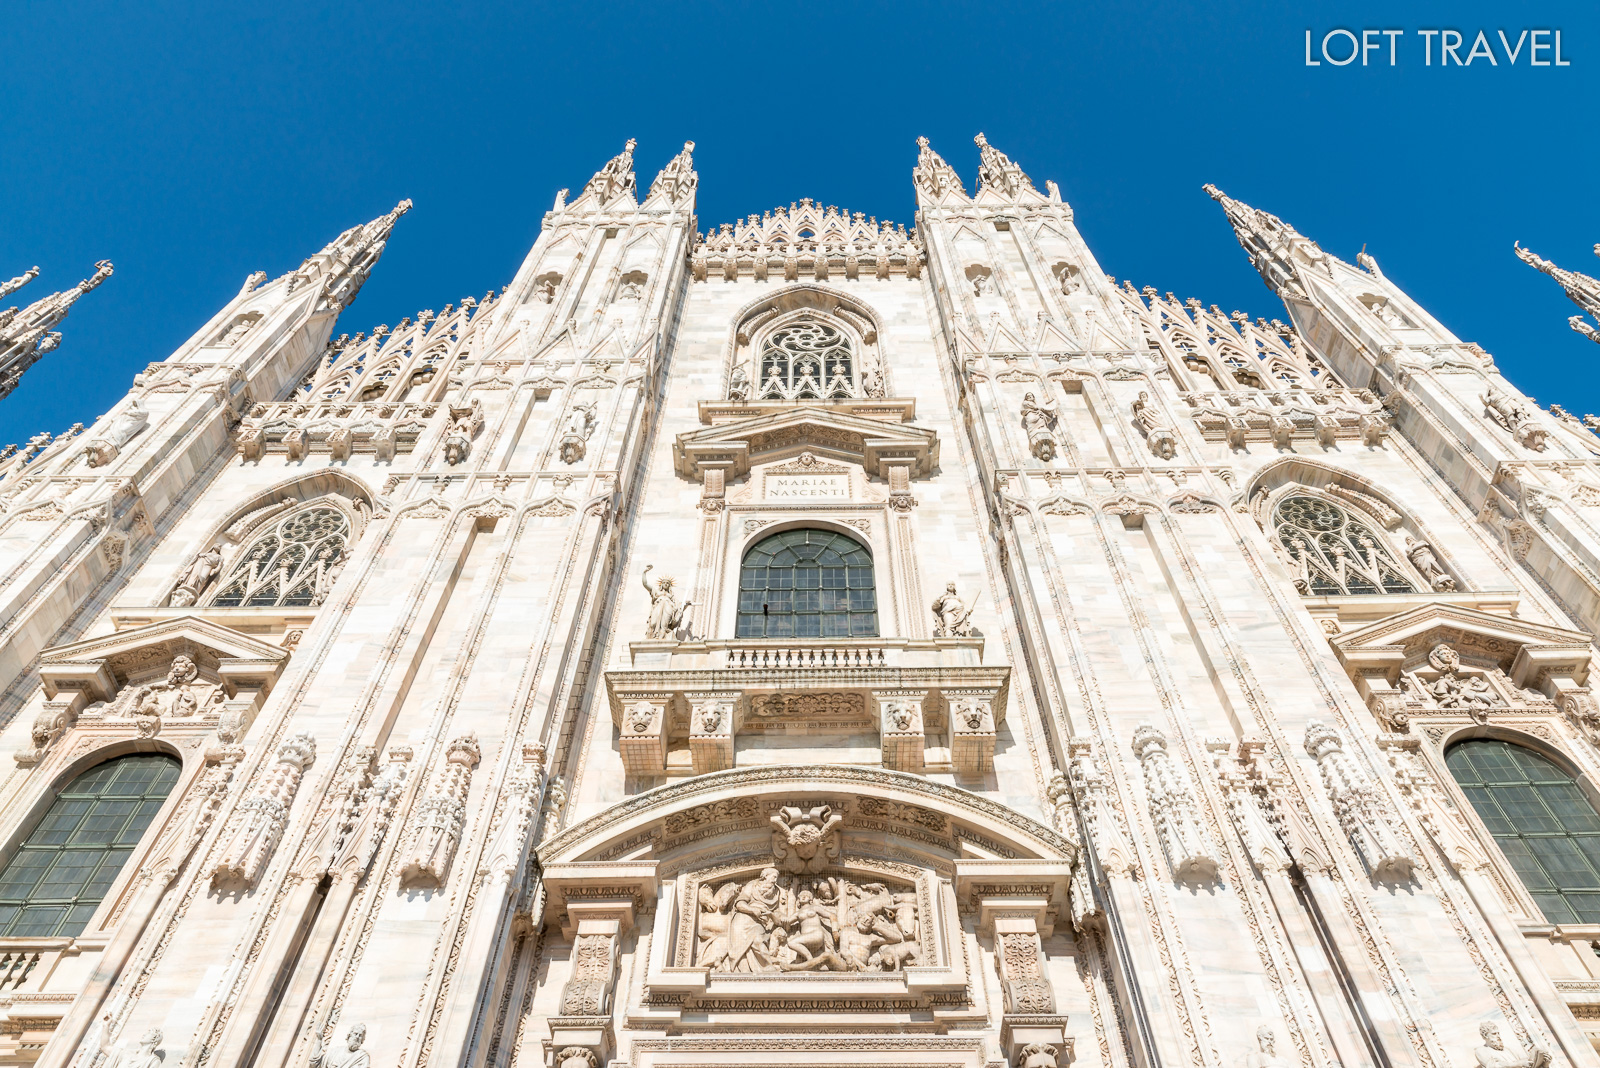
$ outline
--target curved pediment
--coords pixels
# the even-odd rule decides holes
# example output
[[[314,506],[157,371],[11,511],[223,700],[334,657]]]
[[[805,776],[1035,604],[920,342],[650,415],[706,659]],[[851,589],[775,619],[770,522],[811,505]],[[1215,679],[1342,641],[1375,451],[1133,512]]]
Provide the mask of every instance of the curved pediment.
[[[679,435],[674,444],[675,467],[685,477],[700,480],[706,467],[725,469],[729,478],[745,475],[753,463],[778,459],[808,451],[824,456],[860,463],[870,474],[881,475],[883,465],[898,463],[908,465],[914,478],[930,476],[939,465],[939,441],[933,430],[891,423],[846,411],[832,405],[786,404],[776,409],[760,410],[760,414]]]
[[[890,770],[844,766],[779,766],[735,769],[703,775],[641,793],[564,830],[542,844],[538,852],[545,869],[564,863],[655,860],[665,872],[699,863],[712,846],[722,858],[747,853],[770,859],[786,843],[774,841],[781,829],[772,820],[788,807],[808,812],[823,806],[840,819],[827,833],[841,836],[837,847],[844,853],[882,853],[892,837],[896,856],[918,853],[927,863],[948,869],[958,859],[1070,860],[1072,844],[1045,825],[982,796],[915,775]]]

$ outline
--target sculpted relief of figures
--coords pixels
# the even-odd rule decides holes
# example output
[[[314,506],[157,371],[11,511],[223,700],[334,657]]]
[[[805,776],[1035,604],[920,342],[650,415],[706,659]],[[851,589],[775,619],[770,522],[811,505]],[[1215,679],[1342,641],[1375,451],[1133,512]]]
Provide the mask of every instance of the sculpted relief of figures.
[[[698,895],[698,937],[695,962],[715,973],[761,974],[806,971],[829,972],[892,972],[920,962],[920,920],[916,889],[879,882],[858,882],[840,875],[781,875],[777,867],[767,867],[755,878],[734,878],[718,886],[701,885]]]
[[[654,565],[646,565],[642,575],[642,582],[651,599],[651,608],[646,627],[646,638],[652,640],[665,640],[675,638],[679,640],[691,640],[688,611],[694,602],[688,601],[678,604],[674,591],[675,580],[665,575],[652,584],[648,576]]]

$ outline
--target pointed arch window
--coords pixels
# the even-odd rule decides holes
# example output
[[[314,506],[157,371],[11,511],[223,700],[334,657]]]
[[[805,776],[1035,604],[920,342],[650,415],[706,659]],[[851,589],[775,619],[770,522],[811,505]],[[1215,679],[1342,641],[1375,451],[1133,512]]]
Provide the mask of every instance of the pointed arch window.
[[[351,534],[350,521],[344,512],[327,504],[293,511],[259,535],[239,557],[211,602],[215,607],[303,607],[321,605],[342,567]]]
[[[766,339],[761,350],[761,398],[787,400],[849,398],[857,395],[853,354],[849,339],[836,327],[818,321],[802,320],[774,330]]]
[[[746,552],[742,563],[736,636],[742,638],[874,637],[878,632],[872,559],[868,548],[848,536],[827,530],[799,529],[780,532],[759,541]]]
[[[179,778],[180,761],[166,755],[138,754],[112,759],[83,773],[58,794],[40,822],[24,840],[0,875],[0,937],[73,937],[82,932]]]
[[[1549,923],[1600,924],[1600,816],[1574,777],[1552,761],[1523,746],[1496,739],[1474,739],[1456,744],[1445,754],[1446,765]]]
[[[1304,594],[1318,595],[1413,593],[1420,589],[1407,568],[1401,564],[1378,533],[1344,507],[1326,499],[1306,494],[1294,494],[1277,503],[1273,515],[1274,534],[1297,571],[1296,583]]]

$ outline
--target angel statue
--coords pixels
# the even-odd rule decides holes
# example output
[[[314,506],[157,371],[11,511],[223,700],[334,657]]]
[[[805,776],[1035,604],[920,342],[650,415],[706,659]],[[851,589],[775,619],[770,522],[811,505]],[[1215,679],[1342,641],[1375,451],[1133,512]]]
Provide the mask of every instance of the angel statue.
[[[688,610],[694,602],[687,601],[680,605],[674,593],[675,579],[663,575],[653,586],[648,576],[654,565],[646,565],[642,575],[642,582],[652,602],[646,628],[646,638],[652,640],[664,640],[676,637],[680,640],[692,640],[688,618]]]

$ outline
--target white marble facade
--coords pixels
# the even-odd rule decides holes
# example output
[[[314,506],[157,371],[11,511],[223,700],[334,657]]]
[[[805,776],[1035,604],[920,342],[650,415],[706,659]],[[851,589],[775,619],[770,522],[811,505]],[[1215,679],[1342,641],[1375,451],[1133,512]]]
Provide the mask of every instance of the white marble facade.
[[[0,461],[0,748],[13,752],[0,792],[0,1064],[237,1068],[961,1065],[967,1068],[1600,1065],[1600,915],[1578,885],[1530,886],[1447,764],[1447,752],[1532,753],[1567,792],[1577,850],[1600,775],[1600,708],[1587,681],[1600,615],[1600,438],[1564,411],[1543,412],[1363,257],[1346,264],[1273,217],[1213,192],[1289,319],[1266,321],[1114,282],[1097,266],[1054,182],[1043,190],[981,135],[974,191],[923,141],[914,167],[914,228],[803,201],[700,232],[690,145],[640,188],[632,145],[544,216],[540,237],[507,288],[352,336],[334,330],[409,204],[349,232],[279,279],[256,275],[186,345],[137,376],[126,400],[83,433]],[[94,887],[27,891],[21,873],[71,851],[53,831],[106,768],[157,774],[106,820],[125,819]]]

